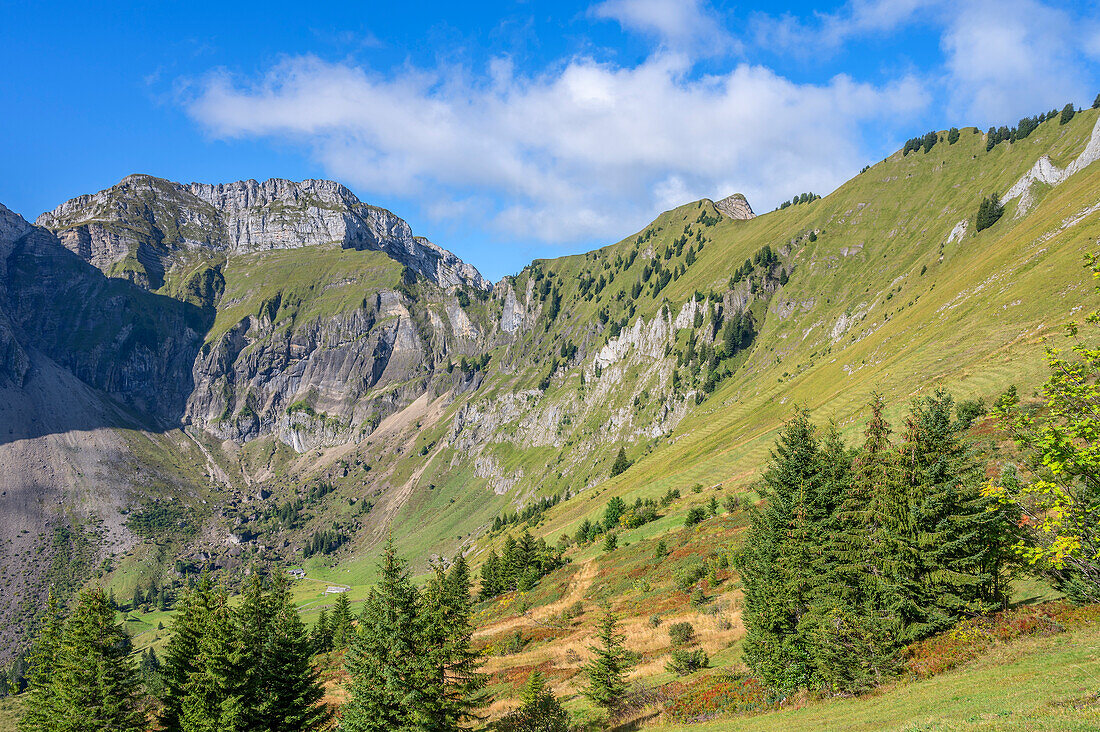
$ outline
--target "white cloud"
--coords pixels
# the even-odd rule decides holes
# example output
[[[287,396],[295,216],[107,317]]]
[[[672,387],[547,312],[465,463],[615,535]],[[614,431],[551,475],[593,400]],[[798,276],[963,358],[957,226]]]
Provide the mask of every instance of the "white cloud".
[[[1030,0],[978,0],[957,8],[951,16],[942,40],[948,74],[949,98],[956,117],[984,126],[1011,124],[1018,118],[1061,106],[1067,102],[1082,103],[1088,95],[1090,74],[1081,61],[1081,55],[1087,51],[1088,39],[1076,32],[1074,19],[1064,10]]]
[[[866,122],[888,123],[920,111],[929,99],[920,84],[909,78],[879,88],[841,75],[819,85],[793,83],[764,67],[742,64],[723,75],[692,77],[680,55],[660,53],[631,68],[576,57],[554,72],[521,76],[506,61],[491,64],[492,72],[480,79],[458,69],[408,70],[383,76],[362,68],[305,57],[288,58],[257,81],[241,81],[220,73],[202,81],[188,107],[190,114],[217,137],[266,137],[295,140],[311,147],[329,174],[370,195],[404,196],[441,216],[469,214],[461,205],[429,202],[495,201],[493,210],[481,213],[493,229],[510,236],[554,242],[616,238],[645,223],[659,210],[705,195],[716,197],[740,190],[761,210],[803,190],[829,191],[865,163],[859,127]]]
[[[625,29],[655,36],[668,49],[697,56],[715,55],[739,48],[739,46],[725,29],[721,19],[702,0],[604,0],[591,8],[591,13],[596,17],[615,20]]]
[[[1100,39],[1096,18],[1076,16],[1060,4],[1047,4],[1038,0],[851,0],[836,12],[804,18],[786,15],[776,17],[759,14],[752,17],[754,43],[808,59],[839,52],[849,41],[896,35],[904,41],[904,33],[917,24],[934,29],[940,36],[943,64],[925,70],[926,86],[939,92],[949,111],[937,120],[942,127],[947,123],[989,125],[1012,124],[1023,115],[1030,115],[1070,101],[1083,102],[1095,74],[1085,65],[1085,56],[1100,56]]]

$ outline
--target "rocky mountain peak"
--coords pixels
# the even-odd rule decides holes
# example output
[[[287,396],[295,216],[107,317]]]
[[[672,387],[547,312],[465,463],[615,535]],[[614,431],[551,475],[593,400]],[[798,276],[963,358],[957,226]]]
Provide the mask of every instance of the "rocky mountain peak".
[[[754,218],[755,215],[745,196],[739,193],[735,193],[714,203],[716,209],[726,217],[737,220],[748,220]]]
[[[414,235],[407,223],[387,210],[365,204],[342,184],[327,180],[292,181],[284,179],[250,180],[221,184],[182,184],[141,174],[128,176],[112,188],[73,199],[38,217],[37,224],[53,231],[67,247],[109,275],[123,276],[151,289],[157,289],[180,251],[204,247],[231,255],[314,246],[329,246],[382,251],[442,287],[465,285],[487,290],[488,284],[476,269],[448,251]]]

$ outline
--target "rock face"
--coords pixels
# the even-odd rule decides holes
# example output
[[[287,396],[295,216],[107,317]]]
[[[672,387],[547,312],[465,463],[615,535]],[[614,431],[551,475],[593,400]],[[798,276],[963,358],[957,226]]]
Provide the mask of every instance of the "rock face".
[[[485,291],[488,285],[474,267],[427,240],[413,235],[407,223],[386,210],[363,204],[342,184],[321,180],[291,181],[274,178],[261,183],[254,180],[215,185],[194,183],[185,185],[145,175],[131,175],[110,189],[75,198],[38,217],[37,224],[54,232],[69,249],[109,275],[123,277],[149,289],[159,289],[183,253],[195,249],[234,255],[270,250],[325,245],[354,249],[383,251],[417,273],[443,287],[466,285]]]
[[[744,195],[739,193],[735,193],[714,203],[716,209],[725,216],[731,219],[738,220],[748,220],[756,217]]]
[[[1034,206],[1034,198],[1032,194],[1032,186],[1038,182],[1053,187],[1057,186],[1065,180],[1100,159],[1100,118],[1092,129],[1088,143],[1080,155],[1067,165],[1065,169],[1058,168],[1045,153],[1035,163],[1003,196],[1002,203],[1018,198],[1020,199],[1015,214],[1017,218],[1026,214]]]
[[[194,364],[193,378],[195,386],[187,406],[186,419],[218,437],[242,443],[269,433],[298,451],[355,440],[371,432],[383,418],[407,405],[435,384],[448,379],[436,354],[473,351],[483,335],[479,328],[460,333],[451,318],[430,324],[415,316],[421,306],[395,290],[382,290],[358,307],[329,317],[310,320],[299,327],[288,328],[266,316],[248,316],[200,352]]]

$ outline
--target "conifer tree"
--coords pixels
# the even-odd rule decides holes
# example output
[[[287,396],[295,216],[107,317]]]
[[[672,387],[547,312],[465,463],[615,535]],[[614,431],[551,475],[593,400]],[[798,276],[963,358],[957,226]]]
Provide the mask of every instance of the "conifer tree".
[[[887,528],[896,531],[908,518],[908,506],[902,493],[898,457],[890,441],[891,428],[884,415],[885,405],[883,398],[875,393],[870,404],[871,417],[866,428],[864,442],[854,459],[852,479],[838,509],[836,540],[833,544],[835,566],[831,591],[842,602],[852,607],[863,607],[883,600],[883,581],[890,552]]]
[[[836,512],[833,531],[827,538],[825,551],[829,558],[822,595],[818,600],[819,620],[813,632],[814,665],[820,683],[835,690],[845,691],[858,690],[880,682],[893,673],[898,663],[897,625],[890,609],[893,604],[884,579],[884,571],[888,560],[885,527],[891,524],[887,512],[907,514],[909,506],[899,503],[900,478],[896,453],[889,442],[890,428],[884,417],[884,400],[875,393],[870,404],[871,417],[865,432],[865,441],[855,457],[852,472]]]
[[[115,624],[115,612],[102,588],[81,592],[71,617],[66,621],[57,646],[56,665],[49,683],[52,689],[48,721],[37,730],[79,730],[83,732],[139,732],[145,729],[145,716],[138,706],[138,684],[136,668],[130,656],[131,643],[121,624]]]
[[[529,676],[521,695],[521,707],[494,724],[492,728],[500,732],[568,732],[570,728],[568,715],[550,690],[546,688],[542,673],[535,669]]]
[[[423,674],[421,685],[421,702],[416,711],[417,722],[422,728],[442,731],[463,729],[464,723],[481,720],[476,710],[485,704],[487,696],[482,692],[488,678],[479,672],[481,655],[471,648],[471,641],[469,572],[464,559],[460,557],[447,573],[439,564],[433,566],[433,575],[421,597],[420,626],[421,670]]]
[[[349,600],[346,593],[337,594],[336,603],[332,615],[329,621],[329,631],[332,647],[336,649],[344,649],[348,647],[353,635],[352,616]]]
[[[621,445],[610,471],[611,478],[620,474],[626,470],[631,466],[631,463],[627,457],[625,450]]]
[[[1075,109],[1073,103],[1067,103],[1061,111],[1059,121],[1060,125],[1066,125],[1075,115]]]
[[[500,559],[495,550],[492,550],[483,564],[480,575],[481,579],[481,583],[479,595],[483,601],[501,594],[503,587],[500,575]]]
[[[325,693],[311,664],[312,647],[305,627],[291,600],[285,575],[277,575],[268,592],[264,592],[262,583],[255,581],[239,611],[246,657],[250,658],[243,729],[252,732],[309,732],[325,728],[330,718],[329,710],[319,703]],[[258,626],[258,633],[254,637],[259,649],[248,652],[249,630]]]
[[[398,557],[391,538],[387,543],[380,567],[381,575],[377,588],[370,592],[360,618],[360,630],[353,634],[344,665],[350,677],[350,700],[343,708],[341,728],[347,732],[385,732],[415,729],[414,711],[422,701],[421,679],[423,675],[418,659],[418,640],[422,637],[417,610],[417,591],[410,582],[405,562]]]
[[[29,666],[26,677],[28,685],[23,705],[23,714],[19,722],[19,732],[46,732],[57,727],[60,713],[56,691],[53,681],[57,672],[63,623],[56,597],[50,592],[39,632],[32,646],[28,660]]]
[[[196,585],[185,592],[179,602],[171,627],[171,634],[166,648],[162,672],[165,689],[159,724],[168,732],[183,732],[183,701],[192,675],[198,672],[199,645],[206,628],[209,616],[214,608],[216,596],[209,576],[204,574]]]
[[[908,590],[915,616],[908,618],[907,637],[919,638],[944,629],[965,613],[985,612],[1003,603],[1004,598],[997,595],[987,556],[990,549],[1004,543],[1004,537],[999,535],[1004,523],[996,520],[997,506],[979,491],[980,469],[972,451],[961,441],[954,418],[954,400],[946,391],[939,390],[914,404],[902,452],[903,475],[912,515],[911,530],[902,543],[906,555],[901,580],[903,591]]]
[[[975,229],[979,232],[990,227],[998,221],[1003,216],[1003,206],[1000,202],[996,194],[992,194],[987,198],[983,199],[980,205],[975,221]]]
[[[183,694],[180,703],[180,726],[183,732],[242,732],[246,729],[249,673],[243,662],[240,638],[227,592],[220,588],[212,592],[212,602],[204,616],[197,640],[197,646],[191,669],[183,685]]]
[[[310,633],[310,637],[313,653],[324,653],[330,651],[332,647],[332,636],[330,630],[328,614],[326,609],[322,608],[318,615],[317,620]]]
[[[619,631],[617,617],[608,606],[598,622],[596,637],[598,643],[589,648],[595,655],[584,668],[588,681],[582,693],[593,702],[604,709],[610,717],[614,715],[621,703],[627,688],[625,677],[630,665],[624,644],[625,636]]]
[[[821,489],[822,458],[815,428],[801,411],[781,431],[763,477],[766,505],[752,514],[752,524],[738,563],[745,589],[745,611],[747,630],[744,645],[745,662],[770,686],[792,688],[808,684],[814,678],[808,628],[799,626],[809,609],[821,578],[813,571],[812,558],[820,541],[818,521],[829,512],[817,504]]]

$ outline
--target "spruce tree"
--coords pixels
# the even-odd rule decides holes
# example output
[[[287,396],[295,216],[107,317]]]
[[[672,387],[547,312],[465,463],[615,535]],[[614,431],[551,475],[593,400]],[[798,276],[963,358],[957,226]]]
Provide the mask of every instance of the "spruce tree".
[[[421,680],[422,672],[418,658],[418,641],[421,637],[417,593],[410,581],[405,563],[398,557],[391,538],[385,548],[380,568],[380,578],[377,588],[372,590],[361,614],[359,631],[352,636],[344,666],[350,678],[350,699],[343,709],[341,729],[350,732],[411,730],[416,728],[414,712],[422,700]]]
[[[121,624],[115,624],[115,612],[102,588],[80,592],[75,610],[64,626],[57,652],[56,670],[51,681],[57,725],[42,728],[53,730],[78,730],[82,732],[139,732],[145,729],[145,716],[138,706],[138,682],[135,664],[130,657],[131,643]]]
[[[40,629],[31,649],[28,659],[29,667],[26,676],[28,686],[22,707],[23,713],[19,722],[19,732],[48,732],[60,726],[60,713],[54,680],[57,672],[63,624],[57,600],[51,591],[48,597],[45,611],[40,623]]]
[[[897,530],[900,522],[908,521],[908,506],[902,494],[900,469],[897,455],[890,441],[891,428],[884,415],[885,405],[883,398],[875,393],[870,404],[871,417],[864,433],[865,439],[854,460],[852,478],[838,509],[836,539],[832,544],[834,562],[832,592],[838,601],[851,607],[860,607],[883,600],[883,579],[891,551],[887,529]]]
[[[327,610],[322,608],[314,625],[310,632],[310,637],[313,653],[324,653],[330,651],[332,647],[332,636],[329,627],[329,622]]]
[[[546,688],[542,674],[536,669],[531,672],[521,694],[521,707],[507,715],[492,727],[499,732],[569,732],[570,727],[568,715],[550,690]]]
[[[329,622],[329,634],[331,638],[331,644],[334,649],[340,650],[348,647],[353,635],[352,616],[349,600],[346,593],[341,593],[337,595],[335,606]]]
[[[619,631],[617,617],[608,606],[598,622],[596,637],[598,642],[589,648],[595,655],[584,668],[588,681],[582,693],[593,702],[605,710],[611,718],[619,707],[627,688],[625,677],[630,665],[624,644],[625,636]]]
[[[620,447],[612,466],[610,474],[613,478],[626,470],[632,465],[628,458],[623,447]]]
[[[243,732],[246,728],[249,705],[248,690],[252,674],[245,664],[245,655],[241,651],[240,636],[226,590],[220,588],[211,592],[211,604],[202,619],[191,669],[183,685],[179,716],[182,732]]]
[[[1061,111],[1059,121],[1060,125],[1066,125],[1075,115],[1075,109],[1073,103],[1067,103]]]
[[[486,703],[487,696],[483,691],[487,678],[479,671],[482,656],[471,647],[471,641],[469,572],[464,559],[460,557],[447,573],[439,564],[433,566],[433,575],[421,597],[420,622],[420,639],[422,680],[420,685],[422,702],[416,712],[417,722],[421,728],[443,731],[462,729],[466,723],[480,720],[477,710]]]
[[[891,524],[888,512],[902,510],[907,516],[908,506],[899,503],[900,477],[896,454],[890,443],[890,427],[884,417],[884,400],[876,393],[870,403],[871,417],[865,431],[865,440],[854,459],[852,473],[836,512],[834,528],[826,540],[826,553],[830,557],[823,594],[818,601],[819,621],[813,632],[814,665],[820,684],[838,691],[860,690],[882,681],[896,670],[898,662],[897,624],[891,609],[893,603],[884,580],[885,567],[888,562],[886,526]]]
[[[495,550],[492,550],[482,566],[480,574],[481,582],[479,596],[482,601],[498,596],[503,590],[502,582],[500,577],[501,565],[500,559]]]
[[[317,674],[310,662],[312,647],[305,627],[291,600],[285,575],[277,575],[268,592],[264,592],[261,583],[254,582],[238,612],[242,629],[249,629],[262,620],[257,637],[258,651],[246,652],[252,664],[248,677],[250,681],[246,697],[243,729],[253,732],[308,732],[325,728],[330,718],[329,710],[319,703],[325,694]],[[246,633],[242,638],[247,643],[249,637]]]
[[[912,575],[899,578],[911,591],[917,617],[910,618],[908,637],[922,637],[946,628],[964,614],[985,612],[1003,604],[987,554],[1005,541],[1001,533],[1005,522],[997,520],[998,507],[981,493],[979,485],[982,475],[974,453],[962,440],[954,420],[954,400],[946,391],[938,391],[914,404],[902,453],[902,464],[912,517],[907,548],[910,560],[904,565],[912,570]]]
[[[183,701],[192,675],[198,672],[199,644],[207,626],[208,618],[214,607],[216,598],[209,576],[204,574],[196,585],[185,592],[177,605],[177,609],[170,627],[171,633],[165,652],[162,673],[164,684],[163,706],[160,715],[160,725],[168,732],[183,732]]]
[[[747,663],[769,686],[793,688],[809,684],[813,678],[811,643],[806,626],[799,623],[810,609],[820,581],[813,568],[813,557],[820,545],[819,522],[829,512],[817,503],[821,494],[822,460],[816,429],[801,411],[781,430],[763,477],[765,506],[752,514],[749,534],[737,561],[745,591],[745,615],[747,631],[744,643],[744,655]]]

